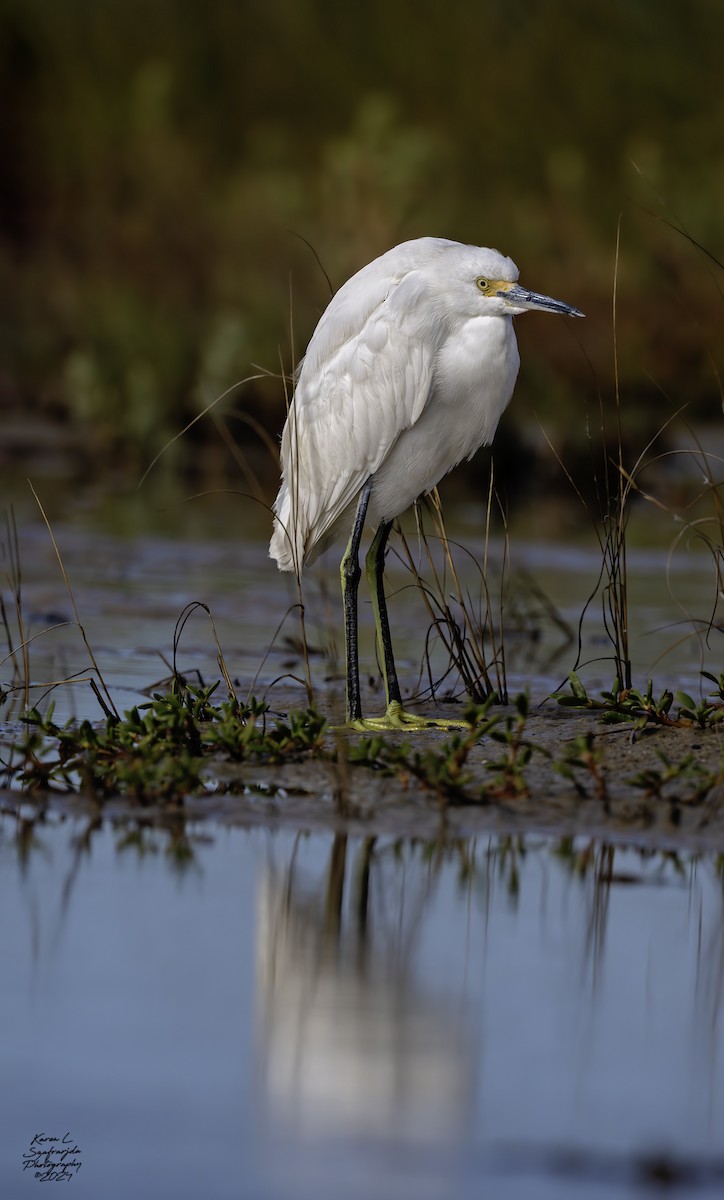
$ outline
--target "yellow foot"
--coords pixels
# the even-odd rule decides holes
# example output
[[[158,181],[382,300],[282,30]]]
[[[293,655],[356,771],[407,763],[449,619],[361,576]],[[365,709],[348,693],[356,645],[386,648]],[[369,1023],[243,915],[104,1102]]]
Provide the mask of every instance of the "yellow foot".
[[[389,703],[385,716],[376,718],[361,718],[348,722],[344,728],[362,732],[408,731],[445,730],[470,730],[470,724],[462,719],[434,718],[408,713],[398,701]]]

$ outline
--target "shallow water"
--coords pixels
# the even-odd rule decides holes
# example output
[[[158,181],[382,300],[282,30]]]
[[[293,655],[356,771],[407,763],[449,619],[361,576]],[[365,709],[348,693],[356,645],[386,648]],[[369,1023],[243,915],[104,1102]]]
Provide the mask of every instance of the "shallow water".
[[[601,1197],[641,1194],[657,1171],[670,1173],[672,1194],[714,1196],[724,1189],[723,896],[721,871],[711,858],[690,861],[591,842],[494,838],[441,847],[394,840],[203,826],[136,832],[51,818],[18,841],[14,819],[2,819],[3,991],[2,1196],[30,1195],[36,1182],[22,1160],[35,1134],[72,1137],[82,1165],[69,1182],[76,1197],[324,1197],[328,1196]]]
[[[299,652],[298,596],[294,580],[279,574],[268,558],[263,528],[240,538],[235,528],[203,525],[194,538],[164,535],[125,538],[77,520],[53,529],[73,597],[72,601],[46,527],[27,523],[19,531],[22,572],[22,599],[33,686],[29,699],[43,709],[53,700],[57,719],[103,716],[87,681],[96,674],[77,624],[73,603],[113,702],[120,711],[146,699],[149,692],[169,678],[173,663],[191,679],[218,679],[217,640],[241,696],[253,691],[285,706],[307,704],[304,661]],[[581,614],[600,573],[600,554],[595,546],[518,541],[511,548],[511,566],[506,570],[505,653],[509,693],[528,688],[534,699],[542,699],[563,681],[576,660]],[[647,678],[701,693],[700,668],[719,671],[721,633],[708,627],[717,598],[711,556],[696,546],[682,544],[674,556],[661,549],[639,549],[629,553],[630,640],[635,679],[643,686]],[[392,630],[403,688],[410,695],[430,696],[426,648],[441,697],[463,694],[457,675],[446,676],[447,657],[439,639],[429,635],[431,619],[407,569],[392,552],[387,566]],[[338,569],[333,555],[304,577],[304,598],[314,697],[323,710],[341,713],[344,689]],[[580,627],[580,671],[592,694],[613,682],[614,666],[603,623],[601,599],[594,599]],[[481,563],[485,552],[481,539],[464,531],[456,565],[469,610],[483,611]],[[378,710],[382,700],[375,658],[371,611],[364,590],[361,594],[361,660],[364,688],[371,673],[372,692],[365,707]],[[490,607],[497,613],[504,544],[495,541],[489,550]],[[174,661],[174,628],[187,607],[200,602],[182,629]],[[429,584],[433,577],[411,530],[410,545]],[[453,582],[441,570],[442,591],[450,601]],[[9,612],[13,610],[10,587],[2,587]],[[0,682],[10,682],[10,664],[6,660]],[[75,679],[57,689],[53,683]]]
[[[712,854],[696,860],[590,841],[497,835],[439,846],[375,835],[375,819],[365,816],[369,837],[305,831],[312,817],[298,795],[294,828],[249,830],[213,821],[158,825],[39,814],[6,793],[0,845],[2,928],[2,1197],[25,1196],[37,1183],[22,1161],[35,1134],[73,1137],[82,1166],[69,1181],[76,1196],[233,1197],[540,1197],[637,1195],[658,1177],[680,1195],[720,1195],[724,1189],[724,1067],[720,1042],[724,961],[721,867]],[[175,620],[194,600],[209,605],[226,664],[242,696],[251,689],[281,708],[306,702],[298,635],[293,582],[278,576],[261,540],[228,528],[130,539],[79,519],[54,528],[81,621],[117,709],[144,701],[171,673]],[[518,613],[505,635],[510,692],[526,686],[540,700],[565,676],[576,654],[560,623],[574,627],[601,565],[590,547],[516,541],[512,549]],[[19,532],[34,701],[56,704],[56,718],[102,715],[88,683],[89,659],[46,528],[26,522]],[[684,549],[669,565],[665,550],[630,554],[633,647],[637,671],[697,692],[700,647],[670,623],[711,611],[711,562]],[[337,571],[311,573],[305,592],[314,691],[323,711],[339,711],[343,698]],[[392,621],[402,678],[416,690],[428,617],[402,568],[390,559]],[[217,649],[208,615],[197,609],[180,636],[176,665],[191,678],[218,678]],[[597,605],[583,626],[583,659],[608,654]],[[590,689],[611,683],[612,666],[599,660],[583,674]],[[374,667],[370,614],[364,607],[362,657],[368,671]],[[525,573],[544,589],[560,621],[542,615]],[[463,586],[475,597],[481,578],[473,560],[462,559]],[[380,707],[379,684],[373,681],[366,703]],[[703,662],[718,671],[714,644]]]

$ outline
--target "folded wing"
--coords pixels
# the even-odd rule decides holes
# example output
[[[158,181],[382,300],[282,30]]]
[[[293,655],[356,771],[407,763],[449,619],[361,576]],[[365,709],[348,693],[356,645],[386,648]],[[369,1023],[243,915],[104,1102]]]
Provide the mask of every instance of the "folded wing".
[[[444,324],[435,321],[423,277],[405,265],[379,270],[387,255],[352,278],[334,297],[316,329],[303,361],[282,440],[282,484],[275,506],[276,521],[270,551],[282,570],[298,569],[354,501],[370,476],[375,474],[402,433],[417,421],[432,392],[436,352],[444,335]]]

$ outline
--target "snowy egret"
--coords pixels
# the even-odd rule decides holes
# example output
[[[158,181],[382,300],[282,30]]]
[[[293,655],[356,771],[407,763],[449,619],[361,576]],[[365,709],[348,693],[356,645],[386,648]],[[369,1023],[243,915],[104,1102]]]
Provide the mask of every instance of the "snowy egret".
[[[511,397],[520,364],[512,317],[531,309],[582,317],[578,309],[520,286],[516,264],[495,250],[428,237],[402,243],[358,271],[334,296],[319,321],[300,366],[281,445],[282,483],[274,506],[275,520],[269,553],[281,570],[298,572],[343,531],[352,531],[340,566],[344,604],[348,724],[359,729],[455,728],[462,723],[424,718],[404,711],[393,656],[383,580],[386,545],[393,521],[461,461],[492,442],[500,418]],[[376,530],[365,561],[382,658],[387,704],[384,718],[362,718],[357,637],[357,603],[360,541],[366,521]]]

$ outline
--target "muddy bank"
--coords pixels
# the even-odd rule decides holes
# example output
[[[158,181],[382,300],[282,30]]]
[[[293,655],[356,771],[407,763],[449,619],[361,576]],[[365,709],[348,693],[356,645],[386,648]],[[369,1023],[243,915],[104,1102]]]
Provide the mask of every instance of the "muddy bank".
[[[721,772],[722,738],[718,730],[671,729],[647,731],[633,738],[630,726],[605,726],[594,715],[551,707],[533,710],[526,725],[524,739],[553,757],[535,751],[523,774],[528,794],[494,796],[482,792],[491,782],[490,763],[500,759],[502,747],[486,738],[469,758],[464,800],[443,797],[410,774],[394,777],[355,764],[318,762],[283,766],[226,766],[220,776],[237,771],[249,791],[239,796],[189,801],[189,811],[213,813],[228,820],[252,818],[319,827],[329,826],[423,838],[466,837],[488,832],[539,830],[563,835],[583,832],[658,846],[724,850],[724,782],[714,783],[702,796],[697,789],[701,777],[695,767],[714,776]],[[575,783],[563,777],[555,767],[569,743],[592,731],[595,747],[601,754],[596,776],[584,769],[575,770]],[[659,794],[631,782],[645,771],[665,775],[667,768],[660,755],[675,765],[692,756],[692,765],[677,778],[662,782]],[[439,749],[446,739],[437,734],[421,734],[414,740],[414,750]],[[344,739],[338,739],[339,750],[344,752]]]
[[[210,760],[205,772],[206,792],[169,805],[143,806],[120,797],[100,804],[84,796],[1,794],[4,811],[25,809],[29,815],[48,808],[59,814],[103,816],[113,823],[137,823],[160,828],[170,823],[207,820],[232,825],[284,826],[428,840],[464,838],[488,834],[540,832],[558,836],[590,835],[606,840],[670,850],[724,853],[724,791],[721,730],[684,728],[652,729],[633,735],[631,725],[605,726],[595,714],[550,706],[532,709],[523,736],[535,749],[520,775],[520,792],[490,789],[504,747],[487,737],[472,752],[465,768],[464,795],[447,797],[403,768],[370,767],[348,761],[360,738],[356,735],[328,733],[325,746],[331,756],[336,749],[337,761],[319,758],[280,764]],[[563,777],[558,766],[568,750],[587,734],[593,734],[594,765],[575,767],[572,779]],[[385,745],[407,744],[413,752],[442,751],[449,738],[438,733],[416,733],[414,740],[388,733]],[[649,772],[648,787],[640,778]]]

